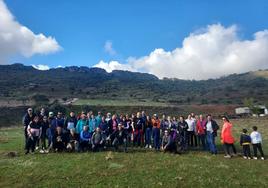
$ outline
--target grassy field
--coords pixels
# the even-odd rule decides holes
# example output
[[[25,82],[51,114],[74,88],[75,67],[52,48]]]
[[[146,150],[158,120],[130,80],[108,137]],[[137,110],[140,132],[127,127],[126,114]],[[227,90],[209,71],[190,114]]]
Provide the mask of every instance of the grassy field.
[[[0,131],[0,187],[103,187],[268,187],[268,160],[263,161],[259,160],[245,160],[240,156],[230,159],[223,159],[222,147],[218,143],[218,147],[221,153],[216,156],[212,156],[206,152],[192,151],[182,155],[177,155],[165,153],[158,153],[142,149],[136,150],[130,149],[129,153],[111,153],[112,160],[105,160],[109,152],[93,153],[59,153],[24,155],[23,149],[23,140],[22,129],[18,128],[2,128]],[[245,119],[233,120],[235,136],[237,140],[243,127],[250,129],[252,125],[257,125],[263,137],[263,143],[264,153],[268,153],[268,119],[260,118],[256,119]],[[10,151],[17,151],[19,156],[11,158],[6,155]],[[241,147],[236,144],[238,150],[241,152]],[[219,143],[219,137],[216,141]]]

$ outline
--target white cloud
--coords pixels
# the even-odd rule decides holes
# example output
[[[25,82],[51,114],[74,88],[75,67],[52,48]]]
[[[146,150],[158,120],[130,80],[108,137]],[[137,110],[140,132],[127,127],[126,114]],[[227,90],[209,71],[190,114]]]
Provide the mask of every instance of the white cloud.
[[[36,54],[47,54],[59,51],[61,48],[59,44],[57,43],[56,39],[50,36],[46,37],[43,33],[37,34],[33,33],[30,29],[16,21],[14,17],[7,7],[3,0],[0,0],[0,63],[6,63],[7,59],[12,56],[21,55],[25,57],[30,57]]]
[[[117,61],[104,62],[102,59],[98,64],[97,64],[92,67],[96,67],[104,69],[108,72],[112,72],[114,70],[124,70],[135,71],[135,69],[134,69],[128,64],[121,64]]]
[[[225,27],[220,24],[213,24],[192,33],[184,39],[181,48],[177,48],[171,51],[166,51],[160,48],[156,49],[147,56],[136,58],[129,58],[126,64],[121,64],[117,61],[116,66],[112,63],[106,63],[102,61],[96,65],[110,71],[115,69],[119,69],[152,73],[160,78],[164,77],[186,79],[194,79],[199,80],[204,79],[215,78],[234,73],[241,73],[255,70],[268,68],[268,30],[256,32],[251,40],[245,40],[239,38],[236,25]]]
[[[116,55],[116,51],[114,50],[112,45],[113,45],[111,41],[107,40],[109,41],[106,41],[104,47],[104,51],[110,55],[113,55],[111,56]]]
[[[38,65],[32,65],[32,67],[38,70],[49,70],[50,69],[49,66],[40,64]]]

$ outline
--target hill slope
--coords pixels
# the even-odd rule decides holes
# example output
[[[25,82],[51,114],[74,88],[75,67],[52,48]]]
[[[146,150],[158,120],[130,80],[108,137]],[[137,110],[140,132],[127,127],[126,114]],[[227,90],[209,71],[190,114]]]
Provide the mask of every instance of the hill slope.
[[[37,70],[30,66],[25,66],[21,64],[15,64],[11,65],[0,65],[0,100],[5,101],[10,100],[29,101],[32,99],[36,100],[59,99],[65,100],[70,98],[126,100],[148,102],[155,102],[175,104],[241,104],[244,98],[254,98],[257,103],[266,103],[268,100],[268,70],[264,71],[251,72],[242,74],[235,74],[217,79],[213,79],[201,81],[196,81],[173,79],[166,79],[160,80],[154,75],[143,73],[137,73],[125,71],[114,71],[108,74],[105,70],[97,68],[79,67],[74,66],[70,67],[52,69],[45,71]]]

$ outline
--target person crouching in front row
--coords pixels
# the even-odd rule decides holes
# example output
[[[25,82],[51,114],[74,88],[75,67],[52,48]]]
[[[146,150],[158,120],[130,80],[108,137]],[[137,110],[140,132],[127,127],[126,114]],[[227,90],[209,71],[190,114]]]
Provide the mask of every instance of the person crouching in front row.
[[[104,147],[104,144],[105,142],[103,134],[101,133],[101,129],[98,127],[97,127],[95,132],[93,134],[91,140],[92,147],[92,151],[98,151]]]
[[[91,135],[89,131],[89,127],[87,126],[83,126],[83,129],[80,134],[80,147],[81,151],[88,151],[90,147],[91,143]]]
[[[162,140],[162,147],[161,147],[164,152],[166,152],[167,151],[176,153],[177,149],[176,150],[176,145],[172,137],[172,135],[170,135],[168,130],[165,130],[164,133]]]
[[[62,128],[59,125],[56,129],[55,136],[54,134],[53,141],[53,148],[56,152],[60,152],[65,150],[66,142],[66,138],[64,133],[63,132]]]
[[[74,127],[73,129],[70,129],[70,132],[67,145],[67,151],[71,152],[78,151],[79,149],[79,138],[75,131]]]

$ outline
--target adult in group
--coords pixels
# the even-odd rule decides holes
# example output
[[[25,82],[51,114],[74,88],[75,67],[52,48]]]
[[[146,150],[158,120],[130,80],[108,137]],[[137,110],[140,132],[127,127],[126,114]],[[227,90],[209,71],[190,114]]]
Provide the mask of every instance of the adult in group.
[[[197,118],[196,130],[197,134],[198,146],[204,150],[206,149],[205,139],[206,133],[206,128],[205,123],[206,125],[206,121],[203,117],[203,115],[200,115],[198,119]]]
[[[83,127],[86,126],[87,126],[87,121],[86,117],[87,117],[85,113],[83,113],[80,117],[80,119],[79,119],[75,128],[76,129],[76,133],[80,135],[80,134],[83,130]]]
[[[26,113],[23,117],[23,125],[24,129],[25,145],[25,150],[26,148],[28,138],[28,134],[27,130],[28,126],[30,123],[31,122],[32,122],[35,116],[34,112],[33,114],[33,110],[32,108],[28,108]]]
[[[219,127],[216,121],[212,119],[211,113],[207,115],[207,120],[205,126],[206,124],[206,137],[208,149],[209,150],[211,154],[216,155],[217,153],[217,148],[215,143],[215,139],[217,136],[217,131],[219,128]]]
[[[68,133],[70,133],[71,128],[72,129],[75,129],[77,123],[77,119],[74,112],[72,110],[69,115],[66,119],[64,123],[64,127],[65,127]]]
[[[92,136],[94,132],[97,127],[97,121],[94,115],[95,114],[92,114],[90,119],[88,120],[89,130],[89,131],[91,135]]]
[[[225,156],[223,157],[227,158],[231,158],[232,156],[230,152],[230,148],[234,149],[233,150],[234,155],[236,155],[236,149],[234,145],[235,140],[232,134],[232,129],[233,125],[230,123],[229,119],[225,116],[222,117],[223,123],[223,125],[221,133],[221,142],[224,146]]]
[[[160,125],[161,123],[157,115],[158,114],[154,114],[152,121],[153,129],[153,133],[154,149],[157,151],[161,150],[160,149]]]
[[[166,152],[167,151],[176,153],[177,150],[175,142],[172,136],[173,135],[170,135],[168,130],[165,130],[164,135],[162,139],[162,147],[161,147],[164,152]]]
[[[191,114],[189,114],[187,119],[185,120],[187,123],[188,124],[187,135],[188,138],[187,139],[188,142],[187,145],[192,147],[194,146],[195,128],[195,123],[194,119],[193,119]]]
[[[89,132],[89,127],[87,126],[83,126],[83,129],[80,134],[80,149],[83,151],[88,151],[90,147],[91,143],[91,134]]]
[[[185,121],[183,116],[180,116],[179,119],[177,130],[179,132],[178,137],[180,148],[179,151],[182,152],[187,150],[187,133],[188,125],[186,121]]]
[[[48,118],[47,116],[43,116],[43,121],[41,121],[42,132],[41,133],[41,148],[40,152],[43,153],[46,151],[47,147],[46,147],[47,131],[49,127],[49,123]]]
[[[28,136],[27,136],[26,153],[24,154],[28,154],[31,148],[32,153],[33,152],[34,152],[36,144],[38,138],[40,138],[42,129],[39,119],[39,117],[38,116],[34,116],[33,121],[31,121],[27,127],[27,132]]]
[[[56,120],[55,116],[54,118],[54,114],[53,112],[49,112],[48,123],[49,121],[49,129],[48,127],[47,132],[48,142],[49,148],[48,148],[49,150],[52,149],[53,145],[53,138],[55,134],[57,125]]]
[[[151,143],[152,127],[153,127],[151,118],[149,117],[151,116],[147,116],[147,118],[145,122],[145,148],[152,148]]]

